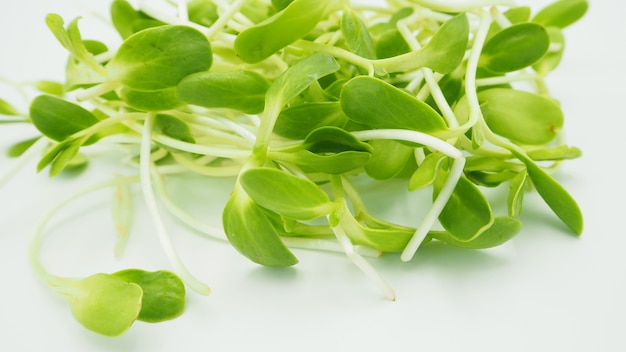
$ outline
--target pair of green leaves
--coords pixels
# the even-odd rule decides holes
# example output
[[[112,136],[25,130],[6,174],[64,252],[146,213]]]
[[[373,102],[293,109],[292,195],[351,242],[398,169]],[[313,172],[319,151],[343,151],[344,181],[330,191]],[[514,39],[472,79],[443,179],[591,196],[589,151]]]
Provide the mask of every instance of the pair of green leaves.
[[[185,304],[185,289],[181,280],[171,272],[165,271],[148,272],[136,269],[129,269],[110,274],[96,274],[83,279],[64,279],[62,287],[55,288],[68,300],[75,319],[88,329],[97,333],[107,336],[118,336],[122,334],[137,320],[148,322],[159,322],[172,319],[182,314]]]
[[[300,166],[303,170],[311,172],[320,172],[328,174],[341,174],[355,170],[367,164],[373,151],[369,144],[359,141],[350,133],[340,128],[328,126],[316,129],[309,134],[301,143],[277,152],[270,153],[270,158],[275,160],[284,161]]]

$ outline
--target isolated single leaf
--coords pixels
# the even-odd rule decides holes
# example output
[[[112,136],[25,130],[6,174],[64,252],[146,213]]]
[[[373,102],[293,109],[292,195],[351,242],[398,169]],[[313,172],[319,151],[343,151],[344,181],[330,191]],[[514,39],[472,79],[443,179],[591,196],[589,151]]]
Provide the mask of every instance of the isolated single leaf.
[[[120,83],[134,90],[152,91],[175,87],[182,79],[191,74],[209,69],[212,63],[212,52],[210,43],[204,35],[197,30],[187,26],[177,25],[167,25],[145,29],[132,35],[125,40],[109,63],[105,66],[107,73],[107,80]]]
[[[334,206],[325,192],[314,183],[310,181],[273,168],[254,168],[244,171],[239,178],[242,187],[250,197],[259,205],[283,216],[298,220],[311,220],[326,215],[332,211]]]
[[[254,63],[259,62],[267,58],[286,46],[303,37],[312,30],[323,17],[326,11],[327,6],[332,2],[328,0],[294,0],[285,8],[265,21],[254,26],[247,28],[237,35],[234,44],[234,49],[238,56],[244,61],[248,63]]]
[[[136,284],[140,286],[143,292],[140,311],[137,319],[146,322],[159,322],[169,320],[178,317],[183,313],[185,306],[185,287],[182,281],[178,276],[171,272],[162,270],[152,272],[136,269],[127,269],[111,274],[127,282]]]
[[[235,249],[252,261],[261,265],[281,267],[294,265],[298,262],[297,258],[289,251],[280,238],[276,229],[268,217],[267,212],[254,202],[247,194],[240,185],[236,185],[224,209],[222,217],[225,234]]]

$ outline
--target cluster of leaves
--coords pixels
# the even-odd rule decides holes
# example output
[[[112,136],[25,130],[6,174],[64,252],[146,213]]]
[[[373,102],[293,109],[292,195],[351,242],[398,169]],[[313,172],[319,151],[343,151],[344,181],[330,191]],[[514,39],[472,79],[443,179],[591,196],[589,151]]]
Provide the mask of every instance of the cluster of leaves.
[[[559,135],[565,120],[559,104],[549,93],[543,79],[559,65],[565,46],[563,29],[585,15],[587,0],[558,0],[535,14],[526,6],[509,7],[507,1],[465,1],[462,6],[435,1],[399,0],[377,7],[330,0],[234,1],[191,0],[155,7],[155,2],[142,2],[137,8],[125,0],[112,1],[111,22],[122,38],[115,50],[100,41],[82,39],[77,18],[66,25],[61,17],[52,13],[46,19],[50,30],[70,55],[64,83],[41,82],[36,86],[42,92],[30,102],[30,111],[22,113],[3,100],[0,105],[5,122],[30,122],[43,136],[16,144],[10,151],[14,157],[43,145],[38,170],[48,168],[51,176],[87,164],[90,145],[125,147],[138,165],[139,180],[148,206],[152,206],[157,192],[177,217],[193,225],[196,221],[172,204],[162,188],[162,176],[190,172],[212,177],[231,177],[237,180],[214,236],[224,235],[235,248],[252,261],[266,266],[291,266],[299,261],[288,247],[336,248],[342,251],[393,299],[395,293],[362,257],[363,252],[400,252],[402,260],[410,260],[420,245],[432,239],[465,248],[480,249],[501,245],[520,232],[524,192],[534,189],[574,235],[582,234],[583,218],[574,198],[548,173],[562,161],[580,156],[579,149],[563,144]],[[104,276],[99,274],[68,286],[75,316],[88,328],[114,336],[145,310],[137,305],[143,292],[134,283],[139,276],[133,271]],[[354,180],[366,178],[379,182],[404,182],[408,191],[431,188],[433,203],[426,205],[422,222],[414,228],[388,222],[370,213]],[[98,309],[120,295],[129,317],[115,323]],[[499,212],[485,195],[484,188],[504,188],[508,195],[507,208]],[[76,299],[86,289],[98,292],[96,307]],[[193,278],[170,256],[184,282],[194,287]],[[167,253],[173,253],[153,211]],[[143,308],[161,305],[144,301]],[[145,296],[149,290],[139,282]]]

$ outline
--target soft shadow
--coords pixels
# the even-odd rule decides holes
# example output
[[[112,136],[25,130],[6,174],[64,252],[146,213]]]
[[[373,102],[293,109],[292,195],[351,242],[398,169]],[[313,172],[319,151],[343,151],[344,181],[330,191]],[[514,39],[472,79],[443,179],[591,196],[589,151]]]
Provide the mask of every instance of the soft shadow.
[[[260,266],[255,268],[248,273],[248,279],[252,281],[265,284],[293,282],[297,278],[298,274],[298,270],[293,267],[268,267]]]
[[[479,274],[490,269],[501,267],[508,264],[509,260],[504,256],[493,253],[488,250],[465,249],[453,246],[437,241],[433,241],[426,244],[422,245],[412,260],[408,262],[401,262],[399,254],[385,254],[380,259],[380,263],[376,266],[383,270],[392,272],[395,271],[407,273],[416,273],[422,271],[435,271],[442,275],[454,277],[461,276],[466,276],[472,274]]]

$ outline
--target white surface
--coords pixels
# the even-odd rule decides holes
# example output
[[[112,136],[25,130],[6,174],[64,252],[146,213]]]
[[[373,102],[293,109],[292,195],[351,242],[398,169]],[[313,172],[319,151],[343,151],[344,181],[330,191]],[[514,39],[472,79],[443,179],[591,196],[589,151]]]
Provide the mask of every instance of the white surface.
[[[411,263],[401,263],[395,255],[371,261],[397,291],[399,301],[387,302],[378,291],[343,255],[296,251],[301,263],[293,268],[278,270],[258,267],[236,253],[228,244],[207,240],[182,227],[169,223],[177,248],[191,271],[211,286],[214,292],[207,298],[189,292],[187,312],[175,321],[153,325],[137,322],[122,338],[108,339],[86,331],[74,321],[64,301],[36,280],[27,261],[27,246],[35,221],[58,198],[93,180],[108,178],[107,170],[91,168],[88,177],[48,179],[45,174],[36,175],[32,164],[0,192],[0,276],[4,280],[0,292],[0,351],[187,351],[191,350],[368,351],[402,348],[419,351],[626,351],[623,333],[626,326],[626,261],[623,254],[626,243],[626,234],[623,228],[624,199],[622,131],[626,130],[623,102],[625,25],[622,16],[626,8],[621,2],[594,1],[586,18],[567,31],[568,47],[561,67],[549,81],[553,94],[563,103],[568,141],[584,150],[584,158],[564,163],[556,177],[580,203],[586,219],[585,233],[579,240],[569,235],[535,196],[528,196],[522,234],[503,246],[489,251],[468,251],[441,246],[425,246]],[[112,259],[114,235],[109,221],[108,194],[104,191],[86,199],[61,214],[47,232],[43,259],[54,273],[71,276],[87,275],[96,271],[108,272],[131,266],[153,269],[169,268],[139,199],[135,227],[124,258]],[[44,26],[43,15],[56,11],[69,20],[93,2],[21,0],[0,13],[0,75],[18,80],[60,78],[66,55]],[[220,210],[224,193],[216,196],[204,188],[187,194],[209,208]],[[22,129],[0,126],[0,150],[29,134]],[[3,171],[12,163],[2,154],[0,167]],[[95,20],[85,18],[80,24],[87,29]],[[99,1],[98,6],[105,10],[109,1]],[[523,3],[546,4],[538,0]]]

